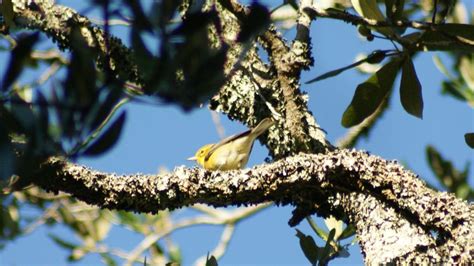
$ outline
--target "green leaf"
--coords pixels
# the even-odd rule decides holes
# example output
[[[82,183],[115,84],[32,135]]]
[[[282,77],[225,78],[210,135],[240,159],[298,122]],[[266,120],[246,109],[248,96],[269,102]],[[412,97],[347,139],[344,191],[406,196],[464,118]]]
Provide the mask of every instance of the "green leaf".
[[[270,14],[268,10],[265,6],[261,4],[257,1],[253,1],[249,8],[249,14],[240,19],[241,23],[241,30],[237,38],[237,41],[242,43],[252,41],[257,36],[266,30],[270,24]]]
[[[385,21],[385,17],[384,16],[380,10],[378,4],[376,0],[351,0],[351,2],[354,8],[359,15],[365,18],[370,20],[381,21]],[[369,27],[387,36],[390,36],[394,34],[394,32],[391,28],[385,27],[376,28],[374,27]]]
[[[20,218],[17,200],[12,202],[8,204],[11,204],[7,206],[0,198],[0,249],[3,249],[5,242],[9,239],[13,239],[22,234],[22,228],[20,228],[20,220],[24,221]]]
[[[394,22],[399,20],[402,19],[403,16],[404,0],[385,0],[386,10],[386,14],[390,21]]]
[[[449,51],[462,50],[470,52],[474,51],[474,25],[450,23],[443,24],[433,25],[430,29],[425,31],[420,38],[417,44],[417,48],[420,50],[426,50],[430,51],[443,50]]]
[[[158,64],[158,60],[154,56],[148,49],[145,44],[141,35],[141,32],[134,26],[131,31],[131,41],[133,50],[133,54],[137,63],[137,65],[143,78],[147,80],[151,78],[151,75],[156,75],[155,70],[157,68],[156,64]]]
[[[467,183],[467,179],[469,170],[468,166],[462,173],[454,167],[451,161],[447,160],[432,146],[428,146],[426,149],[427,158],[431,169],[435,174],[437,178],[450,192],[454,192],[458,197],[457,191],[460,186]]]
[[[4,20],[5,20],[5,24],[9,27],[13,26],[13,22],[14,14],[12,0],[2,0],[1,6],[1,10]]]
[[[49,105],[48,101],[42,92],[38,90],[36,93],[36,98],[37,98],[36,102],[38,105],[37,109],[36,107],[37,119],[37,125],[38,129],[42,134],[46,134],[48,133],[49,123],[49,118],[48,105]]]
[[[333,228],[329,233],[327,241],[325,246],[320,253],[320,266],[321,264],[325,265],[331,256],[334,252],[334,248],[332,247],[331,243],[334,239],[336,232],[335,228],[334,230]]]
[[[444,160],[441,155],[435,148],[431,146],[427,146],[426,151],[428,162],[432,170],[439,179],[442,179],[445,174],[446,176],[446,173],[451,173],[452,171],[452,164],[448,161]]]
[[[324,221],[326,225],[329,230],[333,230],[334,229],[336,233],[335,234],[334,239],[337,240],[338,240],[343,231],[343,221],[341,220],[337,220],[334,216],[330,216],[330,217],[324,219]],[[329,239],[329,236],[328,237]]]
[[[143,220],[139,218],[139,215],[124,211],[118,211],[116,212],[117,218],[118,218],[120,223],[125,226],[129,226],[131,230],[133,230],[139,233],[146,234],[148,228],[147,227],[143,221]]]
[[[207,32],[207,27],[213,23],[217,18],[217,13],[214,11],[205,12],[195,11],[197,12],[192,12],[186,15],[186,17],[182,20],[181,24],[177,27],[171,32],[171,36],[182,36],[189,39],[191,41],[206,41],[206,39],[197,40],[192,38],[195,36],[199,36],[204,28]]]
[[[464,24],[450,23],[446,23],[444,24],[439,24],[434,26],[435,30],[443,32],[445,34],[450,37],[453,37],[460,42],[463,43],[473,46],[474,46],[474,25]]]
[[[400,86],[400,92],[401,102],[403,107],[408,113],[413,115],[421,119],[423,116],[423,107],[422,88],[417,76],[413,63],[411,58],[407,57],[403,63],[402,70],[402,74]]]
[[[310,226],[313,230],[321,239],[326,240],[328,236],[327,232],[324,229],[320,228],[312,218],[308,216],[307,218],[306,218]]]
[[[160,27],[160,30],[164,31],[166,26],[171,23],[172,18],[176,15],[177,10],[180,5],[180,1],[170,0],[164,0],[162,1],[153,1],[153,2],[150,14],[151,21],[153,22]]]
[[[316,265],[320,256],[319,253],[320,248],[317,246],[314,240],[311,236],[303,234],[302,232],[297,229],[295,230],[297,231],[296,236],[299,238],[300,246],[303,252],[306,257],[310,262],[312,265]]]
[[[459,185],[455,191],[455,195],[459,198],[467,200],[469,199],[469,195],[474,192],[471,192],[472,190],[469,184],[468,183],[464,183],[460,185]]]
[[[15,173],[16,157],[15,152],[12,145],[9,137],[7,133],[8,132],[3,126],[0,119],[0,156],[1,160],[0,167],[0,182],[9,178]]]
[[[466,144],[473,149],[474,149],[474,133],[467,133],[464,135]]]
[[[65,88],[66,98],[72,98],[72,102],[82,107],[89,106],[96,101],[98,97],[96,87],[97,74],[95,64],[95,51],[91,48],[81,32],[79,28],[74,28],[71,33],[72,53],[65,84]]]
[[[28,58],[29,58],[32,50],[39,38],[39,33],[35,33],[33,34],[27,35],[20,38],[17,43],[16,47],[12,50],[8,68],[4,76],[1,89],[2,91],[6,91],[20,75]]]
[[[206,264],[204,265],[209,266],[218,266],[218,263],[215,257],[211,255],[210,257],[208,256],[206,260]]]
[[[146,94],[151,94],[160,98],[161,101],[177,103],[184,109],[188,110],[199,105],[204,102],[209,100],[221,87],[225,82],[227,77],[224,72],[224,65],[227,60],[227,51],[230,47],[225,44],[218,48],[212,47],[209,37],[209,26],[212,25],[219,29],[218,16],[217,11],[211,10],[206,12],[196,11],[193,7],[193,11],[188,13],[181,23],[168,34],[164,35],[165,40],[160,49],[160,62],[155,70],[155,74],[150,79],[145,81],[145,85],[144,90]],[[208,77],[204,79],[201,77]]]
[[[133,17],[134,19],[133,24],[134,24],[133,28],[136,28],[140,30],[145,30],[151,33],[153,28],[144,11],[140,1],[124,1],[131,9],[133,13]]]
[[[296,1],[297,0],[284,0],[284,4],[289,4],[293,9],[298,10],[299,7]]]
[[[126,114],[124,111],[110,126],[90,147],[85,150],[83,154],[91,156],[98,155],[105,152],[113,146],[118,140],[120,136],[126,118]]]
[[[68,208],[59,208],[58,212],[63,221],[63,224],[70,228],[74,232],[82,238],[82,239],[89,238],[90,234],[91,234],[90,230],[91,222],[90,220],[86,220],[84,221],[77,219],[70,209]]]
[[[344,247],[340,248],[337,252],[337,257],[344,258],[350,257],[350,254],[347,248],[348,247]]]
[[[457,82],[445,81],[444,80],[441,84],[442,90],[442,94],[447,94],[458,100],[463,101],[469,101],[464,89],[464,87],[458,85]]]
[[[108,254],[106,253],[100,253],[100,255],[102,259],[105,264],[106,265],[110,266],[114,266],[118,265],[116,261]]]
[[[93,224],[94,233],[92,234],[91,234],[95,241],[100,241],[104,240],[107,236],[112,226],[111,222],[109,217],[100,217],[96,219],[94,219]],[[106,213],[105,211],[102,213]]]
[[[446,66],[442,61],[438,54],[434,54],[432,58],[435,65],[439,71],[447,77],[451,79],[454,78],[449,71]]]
[[[25,129],[24,128],[20,123],[13,113],[9,110],[2,104],[0,104],[0,123],[1,121],[0,128],[1,126],[5,127],[1,130],[6,130],[3,132],[6,132],[10,134],[17,134],[26,133]]]
[[[358,124],[373,113],[388,95],[392,87],[397,74],[400,68],[400,63],[396,58],[387,63],[366,81],[358,85],[352,101],[345,111],[342,118],[342,125],[345,127],[350,127]]]
[[[20,98],[14,95],[11,100],[15,103],[11,105],[10,112],[15,118],[15,120],[21,128],[20,132],[24,132],[30,137],[34,135],[36,129],[35,126],[37,122],[37,118],[32,109],[31,105]]]
[[[385,19],[382,13],[379,8],[376,0],[351,0],[351,2],[353,6],[357,13],[367,19],[375,20],[380,21],[384,21]]]
[[[124,100],[119,102],[122,98],[123,94],[123,90],[117,86],[113,86],[109,85],[109,89],[108,93],[103,102],[97,102],[98,107],[96,112],[93,114],[94,116],[93,120],[91,121],[90,128],[94,130],[99,128],[101,124],[111,116],[123,104],[121,104]]]
[[[171,261],[175,262],[179,265],[182,264],[182,256],[180,248],[177,246],[173,245],[168,247],[168,254]]]
[[[77,248],[78,246],[78,245],[63,239],[58,236],[57,236],[53,234],[48,234],[48,235],[55,243],[64,248],[69,250],[73,250]]]
[[[73,262],[81,260],[84,256],[88,254],[88,251],[82,247],[78,247],[73,250],[70,256],[68,256],[67,260],[71,262]]]
[[[356,231],[355,227],[351,224],[348,224],[339,237],[338,240],[342,240],[353,236],[355,235]]]
[[[365,58],[351,64],[347,66],[334,70],[328,72],[306,82],[304,84],[308,84],[322,80],[338,75],[343,72],[347,70],[358,66],[366,62],[372,64],[380,63],[385,58],[387,51],[377,50],[375,50],[369,55]]]
[[[355,67],[365,62],[366,62],[367,58],[362,59],[354,63],[344,67],[334,70],[327,72],[310,80],[304,83],[307,84],[308,84],[323,80],[328,78],[336,76],[343,72],[347,70]]]
[[[474,106],[474,78],[470,78],[472,71],[466,67],[467,64],[463,63],[467,57],[461,57],[461,61],[459,63],[459,71],[462,77],[455,77],[448,70],[446,66],[437,55],[433,55],[433,61],[440,72],[444,74],[449,80],[442,82],[442,93],[450,95],[455,98],[462,101],[466,101],[470,106]],[[464,81],[460,78],[463,77]],[[473,88],[472,90],[469,88]]]
[[[474,92],[474,58],[473,54],[468,56],[461,56],[459,60],[458,69],[459,67],[459,72],[464,82],[470,90],[470,91]]]

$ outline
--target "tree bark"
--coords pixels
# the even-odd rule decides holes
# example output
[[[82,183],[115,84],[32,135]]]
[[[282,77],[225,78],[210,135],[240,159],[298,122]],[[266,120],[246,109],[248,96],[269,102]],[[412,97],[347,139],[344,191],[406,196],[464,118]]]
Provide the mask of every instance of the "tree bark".
[[[324,217],[331,215],[356,225],[358,239],[368,265],[393,262],[404,263],[466,263],[472,261],[474,249],[474,210],[473,206],[449,193],[433,191],[415,175],[398,164],[364,152],[344,149],[321,154],[300,154],[268,164],[260,165],[250,169],[221,172],[194,168],[177,167],[173,173],[161,175],[116,175],[95,171],[59,158],[52,158],[43,164],[35,175],[34,183],[51,192],[66,192],[83,201],[103,208],[151,213],[166,209],[171,210],[199,203],[203,203],[217,207],[256,204],[271,201],[278,205],[292,205],[296,207],[289,223],[294,226],[307,216],[316,213]]]

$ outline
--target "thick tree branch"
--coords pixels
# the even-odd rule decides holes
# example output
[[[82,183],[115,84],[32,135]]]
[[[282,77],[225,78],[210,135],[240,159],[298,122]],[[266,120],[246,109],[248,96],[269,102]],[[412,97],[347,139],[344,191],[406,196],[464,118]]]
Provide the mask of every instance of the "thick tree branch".
[[[272,158],[280,158],[300,152],[312,153],[325,151],[331,146],[325,139],[325,135],[307,108],[307,96],[301,93],[299,89],[299,80],[301,71],[309,67],[312,62],[309,41],[309,25],[311,21],[306,13],[301,10],[299,22],[299,32],[291,50],[273,25],[260,36],[260,42],[269,56],[270,65],[263,63],[264,61],[259,57],[255,47],[248,52],[246,58],[242,64],[243,71],[237,72],[221,90],[218,96],[214,97],[211,103],[212,108],[226,113],[231,117],[243,121],[252,126],[256,121],[246,121],[250,118],[256,117],[258,122],[262,117],[261,110],[268,110],[264,116],[268,116],[270,112],[265,105],[265,101],[271,104],[281,117],[277,117],[279,130],[268,136],[267,141]],[[223,23],[224,32],[239,32],[239,19],[248,14],[249,10],[244,6],[233,0],[221,0],[222,7],[218,8],[219,12],[229,23]],[[239,59],[230,57],[229,63]],[[233,44],[229,44],[234,49],[239,49]],[[231,23],[229,18],[235,18]],[[305,5],[310,4],[303,1]]]
[[[393,262],[433,262],[456,263],[472,261],[474,253],[474,207],[450,194],[437,192],[429,188],[415,175],[396,163],[363,152],[344,150],[337,150],[324,155],[301,154],[275,162],[240,171],[212,172],[197,168],[178,167],[173,173],[161,175],[118,175],[99,172],[54,157],[43,164],[35,175],[34,182],[46,190],[54,192],[65,191],[84,201],[104,208],[154,213],[160,210],[182,208],[193,204],[202,203],[217,207],[233,205],[239,206],[273,201],[277,204],[299,206],[291,221],[293,226],[307,215],[317,211],[321,216],[333,215],[341,219],[346,218],[356,226],[361,245],[368,262],[374,263]]]
[[[363,152],[340,150],[323,155],[302,154],[273,163],[240,171],[210,172],[196,168],[191,169],[180,167],[170,174],[160,175],[138,175],[120,176],[94,171],[54,157],[42,166],[33,181],[44,189],[55,192],[64,191],[88,203],[98,205],[103,208],[155,213],[160,210],[182,208],[199,202],[215,206],[246,205],[272,201],[281,205],[310,206],[301,218],[297,212],[291,222],[296,223],[313,210],[324,216],[333,215],[342,219],[345,213],[350,221],[356,226],[360,242],[369,262],[374,263],[399,261],[424,262],[467,262],[473,260],[474,244],[474,207],[449,194],[437,192],[430,189],[413,174],[397,164]]]
[[[120,39],[106,34],[100,27],[93,25],[89,19],[80,15],[74,10],[68,7],[59,5],[50,0],[38,0],[34,1],[20,0],[13,0],[15,20],[16,26],[26,28],[35,29],[45,33],[62,49],[67,49],[71,48],[71,36],[73,29],[78,28],[81,34],[91,47],[95,47],[98,54],[98,64],[104,66],[108,65],[115,75],[123,81],[140,82],[140,78],[130,49],[121,43]]]

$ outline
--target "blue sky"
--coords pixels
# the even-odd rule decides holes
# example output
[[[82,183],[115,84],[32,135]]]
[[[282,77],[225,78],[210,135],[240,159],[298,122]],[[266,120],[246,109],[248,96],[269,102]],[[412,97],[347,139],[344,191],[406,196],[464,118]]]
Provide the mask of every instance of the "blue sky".
[[[466,104],[440,94],[443,77],[433,64],[431,57],[434,53],[424,53],[416,58],[414,62],[423,90],[425,107],[423,121],[408,115],[400,105],[398,91],[392,98],[389,109],[372,131],[369,138],[360,142],[357,147],[387,159],[397,159],[432,184],[437,184],[426,162],[425,149],[426,145],[433,145],[458,168],[463,168],[466,163],[474,164],[473,152],[464,142],[464,132],[474,132],[474,112]],[[91,159],[83,159],[79,162],[102,171],[120,173],[156,173],[161,166],[170,169],[182,165],[193,166],[186,158],[194,154],[195,150],[204,144],[217,141],[219,137],[209,111],[205,107],[186,113],[174,106],[154,106],[139,104],[129,104],[124,108],[129,112],[125,127],[117,146],[103,156]],[[272,207],[238,224],[235,235],[220,263],[224,265],[244,264],[249,265],[307,265],[307,261],[300,249],[294,228],[290,228],[287,224],[292,208],[288,207]],[[303,74],[302,82],[325,72],[352,63],[358,53],[391,47],[387,41],[375,41],[370,43],[358,37],[357,30],[353,27],[342,22],[320,19],[313,23],[312,31],[315,67]],[[347,131],[340,124],[341,116],[349,103],[357,85],[367,78],[353,70],[330,79],[301,87],[309,94],[309,106],[319,123],[328,133],[327,137],[333,143]],[[60,227],[41,228],[30,235],[18,239],[0,251],[0,265],[65,265],[66,252],[53,243],[46,235],[50,232],[73,237],[71,233]],[[185,266],[214,248],[223,228],[219,226],[199,226],[175,232],[172,237],[182,248]],[[109,244],[132,249],[142,239],[124,229],[114,228]],[[333,264],[363,264],[359,249],[355,246],[350,249],[351,257],[347,259],[336,259]],[[230,121],[224,116],[220,116],[227,136],[246,129],[240,123]],[[257,142],[248,166],[262,163],[268,152]],[[89,256],[78,265],[100,264],[99,256]],[[302,222],[297,228],[314,236],[306,223]],[[181,210],[179,216],[193,215],[191,211]],[[472,170],[469,178],[472,186],[474,174]],[[286,37],[290,40],[293,36],[291,30]],[[6,55],[2,52],[1,58],[4,63]],[[2,74],[6,64],[1,64]]]

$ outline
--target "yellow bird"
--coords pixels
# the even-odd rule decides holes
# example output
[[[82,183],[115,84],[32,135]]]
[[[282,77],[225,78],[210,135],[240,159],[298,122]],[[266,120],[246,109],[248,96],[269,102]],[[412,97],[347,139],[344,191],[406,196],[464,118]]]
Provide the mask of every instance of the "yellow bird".
[[[194,157],[188,158],[188,160],[194,160],[204,168],[208,170],[224,170],[241,169],[245,167],[248,161],[251,150],[255,139],[275,123],[271,118],[265,118],[254,128],[239,134],[233,135],[226,138],[215,144],[207,144],[200,148],[196,153]]]

